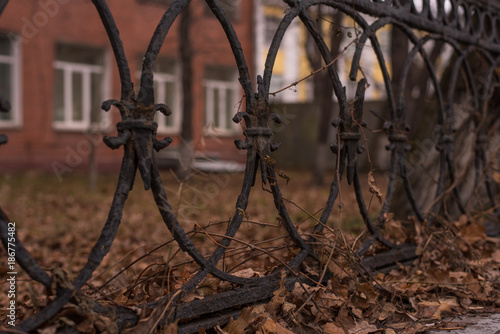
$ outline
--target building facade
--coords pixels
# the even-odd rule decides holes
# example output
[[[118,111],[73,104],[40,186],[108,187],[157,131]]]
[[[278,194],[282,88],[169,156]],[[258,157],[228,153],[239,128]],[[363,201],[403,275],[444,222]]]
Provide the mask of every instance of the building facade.
[[[11,0],[0,18],[0,93],[12,103],[11,112],[0,114],[0,132],[9,136],[9,143],[1,147],[0,172],[32,169],[55,172],[59,176],[69,171],[86,169],[93,149],[100,169],[115,169],[120,165],[122,150],[112,151],[101,142],[104,135],[116,135],[115,125],[119,120],[118,111],[103,112],[100,108],[102,101],[109,99],[119,99],[121,87],[115,61],[107,35],[94,6],[90,0]],[[237,160],[243,157],[234,147],[233,140],[241,135],[241,128],[230,121],[243,94],[237,80],[238,74],[229,44],[219,23],[203,0],[193,0],[190,5],[192,12],[191,40],[193,53],[193,75],[194,111],[191,121],[193,128],[195,149],[210,157]],[[155,28],[171,1],[159,0],[107,0],[108,4],[118,27],[132,75],[135,79],[135,87],[139,87],[139,76],[143,57]],[[158,116],[158,137],[172,136],[175,142],[166,150],[175,150],[180,140],[182,113],[181,69],[179,51],[179,24],[178,19],[171,28],[159,55],[155,70],[155,102],[168,104],[173,112],[171,117]],[[232,1],[226,7],[251,68],[253,61],[252,15],[252,1]]]

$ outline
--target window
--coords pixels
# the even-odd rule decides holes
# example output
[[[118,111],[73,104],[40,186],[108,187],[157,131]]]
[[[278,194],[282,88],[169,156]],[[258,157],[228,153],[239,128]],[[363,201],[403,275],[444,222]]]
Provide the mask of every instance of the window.
[[[273,74],[271,78],[270,86],[269,91],[270,93],[274,93],[282,89],[286,86],[284,80],[283,75],[279,74]],[[276,99],[280,99],[282,96],[282,94],[278,94],[273,98]]]
[[[205,71],[204,89],[205,95],[205,124],[217,134],[233,134],[238,130],[238,126],[231,120],[237,111],[238,93],[238,84],[236,71],[232,68],[227,68],[219,66],[206,66]]]
[[[167,117],[158,111],[155,116],[155,120],[158,124],[158,133],[169,133],[167,134],[178,133],[180,130],[180,126],[182,109],[181,102],[180,67],[177,66],[178,62],[170,58],[166,58],[162,57],[157,60],[153,74],[154,74],[155,103],[164,103],[172,110],[172,114]]]
[[[61,44],[57,46],[56,55],[57,59],[54,63],[54,72],[55,76],[54,85],[54,105],[53,124],[55,129],[67,130],[86,131],[92,126],[98,125],[105,118],[104,113],[101,109],[101,104],[104,99],[105,93],[107,86],[104,62],[104,52],[100,49],[88,47],[72,45]]]
[[[10,128],[20,126],[22,122],[21,111],[21,61],[20,40],[14,35],[5,36],[0,34],[0,96],[11,104],[11,110],[8,112],[0,112],[0,128]]]
[[[265,32],[264,30],[265,37],[265,41],[267,45],[270,45],[282,19],[280,16],[272,15],[265,15]]]

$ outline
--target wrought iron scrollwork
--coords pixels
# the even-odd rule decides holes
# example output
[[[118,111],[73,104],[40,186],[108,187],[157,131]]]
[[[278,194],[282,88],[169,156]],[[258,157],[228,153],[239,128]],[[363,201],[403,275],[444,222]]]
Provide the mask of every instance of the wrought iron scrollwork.
[[[325,63],[339,109],[333,124],[337,131],[337,141],[330,146],[337,157],[336,170],[324,208],[312,233],[320,233],[327,224],[340,191],[340,182],[345,178],[355,193],[360,213],[368,229],[369,237],[359,251],[360,256],[376,241],[397,252],[403,251],[380,234],[394,196],[397,178],[402,181],[404,192],[417,219],[424,222],[431,214],[439,214],[444,202],[445,193],[453,193],[452,200],[462,214],[468,210],[459,188],[455,155],[457,130],[451,125],[455,116],[453,101],[459,74],[463,73],[469,89],[475,113],[471,116],[475,133],[474,144],[474,188],[484,184],[490,204],[499,218],[498,191],[488,171],[489,133],[488,122],[496,115],[487,111],[489,100],[480,94],[495,89],[498,79],[494,73],[500,58],[500,32],[492,26],[500,20],[500,8],[480,2],[449,0],[450,8],[445,8],[444,1],[421,0],[419,9],[415,1],[392,0],[382,1],[360,0],[284,0],[288,7],[272,40],[262,76],[258,76],[256,91],[253,86],[241,45],[230,21],[217,0],[206,0],[208,5],[224,30],[236,61],[241,85],[245,95],[245,111],[236,113],[232,121],[241,123],[245,139],[235,140],[236,147],[247,152],[246,167],[242,186],[224,236],[210,256],[204,257],[180,225],[163,187],[154,152],[168,147],[173,138],[157,139],[154,116],[157,111],[167,116],[176,111],[165,105],[154,103],[153,66],[171,26],[190,0],[174,0],[160,21],[145,54],[141,76],[141,85],[138,94],[134,93],[130,72],[116,24],[105,0],[93,0],[109,37],[119,71],[121,83],[121,99],[105,101],[101,107],[108,112],[113,106],[120,111],[121,121],[117,124],[118,136],[103,138],[110,149],[125,148],[118,183],[108,218],[86,264],[72,284],[72,288],[58,287],[56,298],[42,310],[19,326],[22,331],[33,331],[60,311],[84,285],[108,252],[119,228],[124,205],[138,169],[146,190],[151,190],[164,223],[182,250],[190,255],[200,268],[179,291],[190,292],[208,275],[243,286],[262,286],[268,293],[279,282],[281,274],[278,270],[261,278],[241,278],[216,267],[241,226],[252,188],[257,183],[259,168],[261,182],[270,188],[276,209],[289,236],[299,251],[283,268],[289,277],[295,277],[298,266],[308,257],[318,259],[309,242],[313,239],[305,239],[299,234],[289,213],[278,182],[276,167],[271,161],[272,154],[280,145],[272,141],[272,122],[281,123],[280,117],[270,112],[269,101],[272,72],[283,36],[294,19],[300,20],[313,39]],[[371,217],[363,196],[358,159],[367,149],[363,143],[363,128],[366,124],[363,113],[366,79],[357,80],[360,70],[360,62],[367,41],[370,41],[383,77],[387,98],[388,114],[383,129],[390,157],[386,195],[381,209],[376,218]],[[437,102],[435,126],[437,130],[436,160],[439,165],[430,209],[426,209],[416,196],[406,163],[407,156],[412,149],[404,95],[411,64],[421,54]],[[308,10],[321,4],[340,11],[354,20],[361,30],[357,40],[349,77],[351,81],[358,81],[355,98],[349,103],[344,85],[334,64],[334,57]],[[394,94],[393,83],[376,33],[389,24],[402,31],[413,45],[408,54],[399,85],[399,95]],[[450,46],[455,56],[449,71],[449,80],[444,85],[439,79],[434,65],[427,56],[425,46],[437,40]],[[17,240],[16,258],[31,278],[50,288],[53,281]],[[482,88],[477,88],[468,57],[475,52],[485,60],[488,74]],[[146,305],[154,308],[169,299],[178,301],[180,293],[172,293],[160,301]],[[6,214],[0,213],[0,226],[3,243],[8,220]],[[426,31],[426,37],[417,36],[415,30]],[[374,18],[370,23],[363,14],[368,14]],[[8,2],[3,0],[0,4],[0,12]],[[0,109],[6,109],[6,104],[0,103]],[[0,144],[6,141],[6,137],[0,137]],[[97,305],[101,312],[105,307]]]

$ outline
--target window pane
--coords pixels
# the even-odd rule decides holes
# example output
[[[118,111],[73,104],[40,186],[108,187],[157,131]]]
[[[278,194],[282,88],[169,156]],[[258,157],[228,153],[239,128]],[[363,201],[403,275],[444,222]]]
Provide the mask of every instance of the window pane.
[[[219,95],[219,90],[218,88],[214,88],[212,92],[213,96],[213,116],[214,114],[213,124],[216,128],[220,126],[219,116],[220,110],[219,111],[220,106]]]
[[[0,36],[0,55],[10,55],[12,54],[11,41],[5,36]]]
[[[55,71],[54,95],[54,116],[53,114],[54,121],[64,121],[64,74],[63,70],[57,69]]]
[[[101,116],[103,112],[101,109],[101,105],[103,101],[102,90],[103,79],[103,75],[99,73],[92,73],[91,76],[91,123],[99,123],[101,120]]]
[[[166,99],[165,104],[166,104],[171,108],[173,108],[175,104],[175,83],[171,82],[166,82],[165,85],[165,89],[166,89],[165,93]]]
[[[160,83],[156,80],[154,80],[153,89],[154,89],[155,103],[164,103],[163,98],[162,92],[160,90]],[[155,121],[160,125],[166,125],[166,123],[164,115],[159,112],[158,111],[155,115]]]
[[[265,18],[265,40],[267,44],[271,44],[272,41],[275,33],[276,32],[281,21],[280,17],[270,15],[266,15]]]
[[[234,113],[233,109],[234,105],[234,93],[232,90],[228,89],[227,91],[226,89],[226,110],[225,114],[226,120],[226,129],[232,129],[233,124],[232,119],[233,113]]]
[[[11,66],[8,64],[0,64],[0,97],[9,101],[10,102],[12,101],[11,80]],[[12,116],[11,112],[5,113],[0,111],[0,120],[11,120]]]
[[[211,121],[208,116],[209,112],[209,104],[208,104],[210,89],[209,89],[206,87],[204,87],[205,105],[204,120],[204,124],[206,125],[210,123]]]
[[[154,68],[154,72],[162,73],[175,74],[175,70],[176,60],[172,58],[166,57],[158,57]],[[142,63],[141,65],[140,69],[141,67],[142,69]]]
[[[283,76],[278,74],[275,74],[271,79],[269,91],[272,93],[278,91],[284,87],[285,86],[284,83]]]
[[[165,89],[166,89],[165,93],[166,99],[165,103],[174,113],[175,103],[175,84],[171,82],[166,82],[165,85]],[[164,118],[166,118],[165,124],[168,126],[173,126],[174,124],[173,122],[174,114],[171,115]]]
[[[104,82],[103,67],[104,51],[100,48],[71,44],[58,44],[56,47],[56,63],[54,89],[54,121],[59,121],[59,126],[67,126],[74,127],[77,125],[78,129],[84,130],[92,124],[97,124],[101,122],[103,113],[100,108],[103,100],[102,94]],[[77,124],[71,124],[72,121]]]
[[[154,80],[153,85],[154,93],[155,103],[163,103],[163,102],[160,96],[159,85],[158,81]]]
[[[57,52],[57,60],[62,61],[95,65],[102,65],[103,61],[103,51],[100,49],[86,46],[76,45],[62,44],[58,44],[56,52]]]
[[[235,69],[230,67],[214,66],[209,65],[205,67],[205,79],[211,80],[215,80],[232,82],[234,81],[236,77],[236,73]]]
[[[73,92],[72,101],[72,121],[83,121],[83,110],[82,106],[83,98],[83,84],[82,82],[83,78],[82,74],[78,72],[74,72],[72,75],[72,94]]]

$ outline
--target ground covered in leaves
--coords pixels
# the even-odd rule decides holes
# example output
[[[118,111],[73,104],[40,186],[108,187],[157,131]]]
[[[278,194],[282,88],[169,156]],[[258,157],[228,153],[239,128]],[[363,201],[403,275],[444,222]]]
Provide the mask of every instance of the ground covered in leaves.
[[[312,245],[319,255],[319,262],[308,259],[296,273],[319,284],[296,284],[287,290],[283,281],[271,300],[244,308],[238,319],[210,330],[220,333],[337,333],[358,334],[381,333],[419,333],[431,328],[454,328],[466,325],[456,320],[458,315],[467,314],[500,312],[500,239],[486,236],[483,225],[488,215],[459,216],[454,221],[442,220],[438,224],[418,223],[410,219],[399,219],[389,216],[384,230],[384,236],[397,244],[416,243],[419,257],[411,263],[398,264],[384,272],[366,273],[360,265],[356,250],[366,237],[352,189],[344,184],[338,202],[323,233],[315,235]],[[140,305],[158,300],[183,285],[197,270],[195,263],[179,249],[161,219],[151,194],[142,190],[138,179],[125,207],[121,226],[110,252],[92,278],[78,294],[79,305],[67,305],[64,311],[38,332],[42,334],[51,334],[64,327],[72,327],[83,333],[117,333],[115,319],[96,314],[90,306],[93,299],[107,305],[123,305],[136,311],[142,319],[136,328],[125,329],[130,333],[176,333],[179,324],[174,323],[157,330],[158,318],[173,311],[167,308],[155,312]],[[62,182],[52,175],[27,174],[0,176],[0,201],[2,208],[16,224],[16,232],[26,248],[44,269],[60,282],[71,282],[85,263],[107,217],[117,179],[116,175],[101,175],[96,189],[89,192],[84,175],[66,175]],[[235,202],[241,188],[242,174],[198,175],[188,182],[179,182],[172,173],[165,171],[163,175],[167,195],[184,229],[203,254],[208,257],[218,244],[234,211]],[[220,269],[244,277],[261,276],[280,269],[299,250],[292,246],[274,208],[271,193],[256,184],[244,215],[244,223],[220,264]],[[303,236],[308,238],[324,206],[330,186],[311,187],[306,172],[289,172],[283,182],[283,191],[292,219]],[[18,322],[30,317],[54,298],[52,292],[33,282],[18,267],[17,288]],[[193,292],[182,298],[186,302],[233,289],[232,284],[208,276]],[[376,189],[384,189],[384,177],[375,175],[375,182],[365,176],[366,202],[370,204],[370,214],[376,215],[380,208]],[[0,282],[0,319],[6,319],[7,282]],[[0,276],[4,277],[8,271],[5,250],[0,248]],[[376,244],[369,249],[367,256],[387,251],[381,246]],[[450,317],[456,317],[452,322],[444,321]]]

